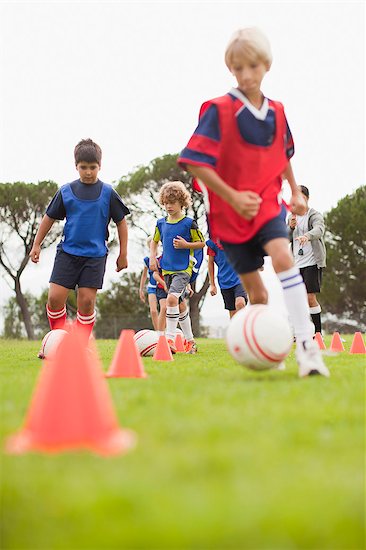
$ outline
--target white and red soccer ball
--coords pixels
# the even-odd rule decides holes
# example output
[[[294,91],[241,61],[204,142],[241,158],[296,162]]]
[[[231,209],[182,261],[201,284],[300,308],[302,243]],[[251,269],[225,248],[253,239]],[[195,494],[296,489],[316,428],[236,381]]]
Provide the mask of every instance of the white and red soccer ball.
[[[45,359],[50,359],[55,352],[60,343],[67,332],[66,330],[60,329],[55,329],[48,332],[44,337],[42,341],[40,353],[42,354]]]
[[[293,342],[293,334],[287,318],[276,311],[275,309],[263,304],[256,304],[247,306],[236,313],[231,320],[226,335],[226,341],[229,352],[233,358],[245,366],[254,370],[265,370],[277,367],[286,357],[292,348]]]
[[[139,331],[134,335],[134,339],[141,356],[153,356],[158,342],[159,336],[157,332],[152,330],[144,329]]]

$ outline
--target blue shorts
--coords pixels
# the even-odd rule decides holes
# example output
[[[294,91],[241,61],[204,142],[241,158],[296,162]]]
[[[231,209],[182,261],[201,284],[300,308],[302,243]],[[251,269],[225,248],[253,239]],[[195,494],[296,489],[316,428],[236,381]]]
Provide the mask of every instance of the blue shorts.
[[[49,282],[57,284],[69,289],[82,288],[92,288],[101,289],[103,284],[104,275],[106,266],[107,255],[103,257],[97,258],[76,256],[66,253],[62,249],[58,249],[56,255],[53,270]]]
[[[233,287],[225,289],[220,289],[224,302],[225,309],[231,311],[235,311],[236,307],[235,302],[237,297],[243,297],[247,302],[247,295],[242,285],[240,284]]]
[[[148,285],[147,289],[147,293],[150,294],[156,294],[157,290],[157,288],[155,287],[149,287]]]
[[[288,240],[288,233],[286,225],[281,214],[268,222],[261,228],[253,238],[246,242],[237,244],[221,242],[228,260],[234,269],[239,274],[244,274],[253,272],[262,267],[264,263],[263,257],[267,255],[263,248],[268,242],[277,238],[284,238]]]

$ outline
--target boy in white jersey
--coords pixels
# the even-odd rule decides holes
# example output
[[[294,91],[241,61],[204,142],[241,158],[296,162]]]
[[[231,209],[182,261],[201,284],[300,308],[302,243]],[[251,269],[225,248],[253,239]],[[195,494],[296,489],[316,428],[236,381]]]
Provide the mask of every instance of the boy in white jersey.
[[[322,279],[322,271],[326,266],[326,250],[323,237],[325,230],[324,220],[322,214],[314,209],[308,207],[309,191],[307,187],[300,185],[299,187],[304,197],[307,206],[306,213],[302,216],[290,215],[288,222],[290,229],[291,248],[294,256],[295,264],[299,269],[304,281],[306,287],[310,314],[315,327],[315,331],[320,333],[322,332],[321,321],[321,307],[317,299],[317,294],[320,292]]]
[[[196,221],[186,215],[184,211],[191,203],[191,196],[181,181],[175,181],[164,184],[160,190],[159,201],[167,211],[167,216],[158,220],[150,247],[150,269],[154,271],[158,270],[156,258],[159,240],[163,246],[163,254],[160,263],[166,284],[168,288],[166,321],[166,334],[172,353],[176,351],[174,342],[178,320],[187,341],[185,351],[190,354],[196,353],[197,349],[193,336],[189,314],[186,308],[180,312],[179,301],[183,298],[191,277],[194,263],[194,250],[205,246],[203,234],[199,231]]]

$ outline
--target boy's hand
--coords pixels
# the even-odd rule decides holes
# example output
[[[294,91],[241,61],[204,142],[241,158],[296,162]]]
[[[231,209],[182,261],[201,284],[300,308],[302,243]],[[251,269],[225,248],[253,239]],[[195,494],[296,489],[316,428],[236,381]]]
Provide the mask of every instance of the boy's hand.
[[[241,216],[246,220],[250,220],[254,218],[258,213],[262,200],[260,196],[256,193],[252,191],[236,191],[231,202],[232,208]]]
[[[190,284],[188,284],[186,288],[187,292],[188,290],[189,297],[192,297],[194,293],[194,290],[192,288]]]
[[[289,220],[289,227],[294,230],[297,225],[296,215],[294,214],[292,214]]]
[[[118,272],[128,267],[128,265],[127,256],[124,254],[120,254],[117,259],[116,262],[116,272]]]
[[[152,271],[158,271],[158,268],[156,259],[151,259],[150,257],[149,262],[149,269]]]
[[[173,244],[174,248],[179,249],[184,249],[189,248],[190,245],[189,244],[184,238],[178,235],[177,236],[177,237],[173,239]]]
[[[297,240],[298,240],[301,246],[305,245],[308,241],[309,243],[309,238],[307,236],[303,235],[304,236],[299,236],[294,239]]]
[[[164,292],[165,291],[167,294],[168,292],[168,288],[165,282],[163,285]]]
[[[216,285],[210,285],[210,292],[211,296],[213,296],[217,295],[217,289]]]
[[[292,214],[296,214],[302,216],[306,213],[306,210],[307,206],[302,194],[300,191],[296,191],[296,192],[292,194],[290,202],[290,210]]]
[[[41,250],[41,249],[40,245],[36,245],[34,244],[29,254],[30,258],[33,263],[38,263],[39,261]]]
[[[140,299],[144,304],[146,300],[144,291],[143,290],[139,290],[139,295]]]

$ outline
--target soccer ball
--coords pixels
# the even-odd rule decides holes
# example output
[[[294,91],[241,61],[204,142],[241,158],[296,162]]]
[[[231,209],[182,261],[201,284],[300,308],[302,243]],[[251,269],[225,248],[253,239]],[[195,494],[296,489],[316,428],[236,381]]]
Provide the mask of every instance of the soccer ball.
[[[44,357],[48,359],[52,357],[61,341],[67,332],[66,330],[60,329],[55,329],[48,332],[44,337],[42,341],[41,348],[40,352],[42,353]]]
[[[291,349],[293,342],[293,336],[291,328],[286,317],[280,314],[274,309],[266,305],[260,304],[245,307],[235,314],[231,320],[226,335],[226,341],[229,353],[240,363],[249,368],[255,370],[265,370],[277,367],[286,357]]]
[[[141,356],[153,356],[158,342],[159,337],[158,333],[152,330],[145,329],[138,332],[134,335],[134,339]]]

